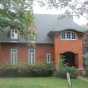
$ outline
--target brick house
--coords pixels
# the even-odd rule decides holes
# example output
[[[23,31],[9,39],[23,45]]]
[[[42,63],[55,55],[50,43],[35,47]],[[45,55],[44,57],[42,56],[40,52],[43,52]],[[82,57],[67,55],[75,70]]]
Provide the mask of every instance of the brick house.
[[[41,64],[46,63],[50,64],[51,63],[55,66],[57,67],[62,56],[65,56],[65,60],[64,63],[68,63],[69,66],[74,66],[78,68],[83,69],[83,46],[82,37],[84,33],[86,30],[83,28],[79,26],[75,23],[73,21],[71,17],[67,17],[59,20],[58,16],[54,15],[35,15],[35,23],[37,27],[37,39],[34,45],[31,45],[30,42],[30,38],[25,38],[24,36],[14,29],[10,30],[7,32],[1,32],[0,35],[0,64],[20,64],[18,63],[25,64]]]

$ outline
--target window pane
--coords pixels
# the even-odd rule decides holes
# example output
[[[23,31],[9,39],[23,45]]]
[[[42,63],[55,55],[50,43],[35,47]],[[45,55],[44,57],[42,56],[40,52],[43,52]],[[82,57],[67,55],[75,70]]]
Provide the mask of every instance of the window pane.
[[[12,48],[11,51],[11,64],[17,64],[18,60],[16,59],[18,59],[17,50],[18,49]]]
[[[47,64],[51,64],[52,62],[52,60],[51,53],[47,53]]]
[[[61,34],[61,38],[64,39],[65,39],[65,33],[63,31]]]
[[[11,30],[11,39],[18,39],[18,34],[16,30]]]
[[[67,32],[61,32],[61,39],[70,40],[78,39],[77,38],[77,36],[75,32],[65,31]]]
[[[76,34],[74,33],[72,33],[72,39],[75,39],[76,38]]]
[[[67,39],[70,39],[71,37],[71,33],[69,32],[67,32]]]
[[[35,64],[35,49],[34,48],[30,48],[29,50],[28,48],[28,63],[31,64]]]

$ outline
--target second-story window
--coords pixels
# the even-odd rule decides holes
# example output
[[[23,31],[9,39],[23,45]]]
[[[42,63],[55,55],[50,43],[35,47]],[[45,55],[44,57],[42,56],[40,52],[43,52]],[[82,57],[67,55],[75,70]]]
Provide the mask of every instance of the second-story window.
[[[13,29],[15,30],[11,30],[10,35],[11,39],[18,39],[18,35],[17,30]]]
[[[61,34],[60,35],[62,40],[76,40],[77,38],[77,34],[75,32],[67,31],[65,32],[61,32]]]

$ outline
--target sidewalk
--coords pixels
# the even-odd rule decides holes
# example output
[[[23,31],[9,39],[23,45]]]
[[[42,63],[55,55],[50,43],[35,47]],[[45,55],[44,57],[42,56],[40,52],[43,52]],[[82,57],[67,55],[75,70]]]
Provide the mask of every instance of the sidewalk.
[[[78,79],[88,82],[88,79],[83,77],[78,77]]]

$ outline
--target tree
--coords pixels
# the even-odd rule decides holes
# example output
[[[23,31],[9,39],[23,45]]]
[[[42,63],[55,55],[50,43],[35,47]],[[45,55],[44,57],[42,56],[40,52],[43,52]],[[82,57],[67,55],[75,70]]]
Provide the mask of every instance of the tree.
[[[0,30],[4,31],[6,29],[11,28],[9,29],[14,28],[19,29],[21,31],[29,30],[27,29],[32,25],[33,21],[32,6],[32,0],[0,0]]]
[[[66,15],[79,16],[77,17],[83,16],[87,18],[88,20],[88,0],[38,0],[38,2],[40,5],[41,6],[46,6],[46,4],[47,4],[49,8],[54,8],[64,10],[64,13],[62,14]]]

